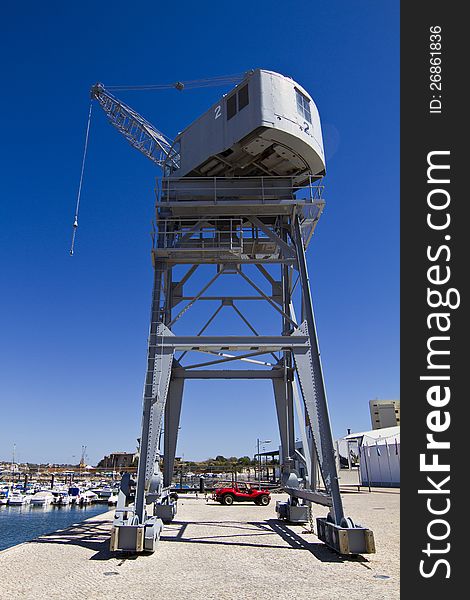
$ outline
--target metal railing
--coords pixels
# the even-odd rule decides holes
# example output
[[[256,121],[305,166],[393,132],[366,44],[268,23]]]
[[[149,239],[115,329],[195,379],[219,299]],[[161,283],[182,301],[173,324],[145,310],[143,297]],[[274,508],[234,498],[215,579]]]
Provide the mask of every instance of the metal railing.
[[[158,219],[157,224],[157,232],[154,238],[154,249],[168,251],[215,252],[226,252],[239,255],[243,253],[277,253],[278,250],[269,233],[246,219],[238,217],[211,217],[199,219],[172,218]],[[267,226],[275,236],[279,225],[275,223]]]
[[[243,247],[244,229],[242,219],[238,218],[217,218],[207,222],[195,223],[193,219],[164,219],[158,221],[158,247],[168,249],[205,251],[222,250],[240,253]]]
[[[177,202],[208,202],[216,204],[219,202],[236,201],[263,203],[286,201],[302,201],[312,203],[322,198],[324,187],[320,180],[309,176],[307,184],[298,185],[298,177],[274,176],[263,176],[259,177],[190,177],[178,178],[164,177],[158,178],[156,186],[157,206]]]

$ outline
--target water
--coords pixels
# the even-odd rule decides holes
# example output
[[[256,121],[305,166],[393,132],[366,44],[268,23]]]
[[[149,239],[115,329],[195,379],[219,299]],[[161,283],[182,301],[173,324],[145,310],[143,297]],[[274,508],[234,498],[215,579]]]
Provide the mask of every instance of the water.
[[[28,505],[22,506],[0,506],[0,551],[15,545],[34,539],[39,536],[66,528],[98,514],[106,512],[110,509],[107,504],[97,504],[80,508],[74,505],[63,507],[50,505],[45,507]]]

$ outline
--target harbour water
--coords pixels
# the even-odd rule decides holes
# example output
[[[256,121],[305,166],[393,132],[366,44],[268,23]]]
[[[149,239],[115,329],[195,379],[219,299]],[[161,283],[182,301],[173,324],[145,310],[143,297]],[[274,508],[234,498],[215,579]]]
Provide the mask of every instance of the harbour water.
[[[106,512],[111,508],[106,504],[95,504],[82,507],[74,506],[32,506],[28,505],[20,506],[0,506],[0,551],[15,545],[34,539],[39,536],[66,528],[98,514]]]

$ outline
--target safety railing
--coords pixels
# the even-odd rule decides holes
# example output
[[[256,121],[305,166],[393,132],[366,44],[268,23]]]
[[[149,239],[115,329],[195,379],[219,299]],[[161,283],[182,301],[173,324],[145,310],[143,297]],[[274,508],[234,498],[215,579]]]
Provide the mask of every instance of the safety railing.
[[[178,179],[167,177],[158,178],[156,187],[157,205],[162,206],[166,204],[182,202],[196,202],[213,203],[233,201],[239,201],[259,203],[267,203],[285,201],[302,201],[312,203],[322,199],[324,186],[319,179],[309,176],[307,181],[299,185],[297,177],[273,176],[257,177],[187,177]]]
[[[225,250],[231,252],[241,252],[243,245],[244,228],[241,218],[220,218],[209,221],[194,222],[194,220],[182,219],[175,220],[165,219],[158,222],[157,247],[161,249],[186,250],[208,251],[217,250]]]
[[[250,253],[261,253],[268,254],[277,253],[279,249],[273,240],[273,236],[278,235],[278,226],[275,222],[262,228],[246,219],[240,218],[209,217],[200,219],[168,218],[157,220],[157,232],[154,237],[154,249],[165,253],[198,252],[196,253],[227,252],[233,254]],[[270,236],[268,229],[273,232]]]

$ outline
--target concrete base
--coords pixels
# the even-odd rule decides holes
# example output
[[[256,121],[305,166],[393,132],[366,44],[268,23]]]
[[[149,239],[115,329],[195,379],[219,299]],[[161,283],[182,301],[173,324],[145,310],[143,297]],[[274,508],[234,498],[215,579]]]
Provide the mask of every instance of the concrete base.
[[[371,530],[362,527],[344,528],[332,523],[325,518],[317,518],[317,534],[319,539],[338,553],[343,554],[366,554],[375,553],[375,545],[373,533]]]
[[[136,553],[145,552],[154,552],[163,528],[162,520],[156,517],[152,517],[147,521],[145,525],[113,525],[111,532],[110,547],[110,551],[116,551]]]
[[[110,549],[111,551],[142,552],[144,549],[144,525],[114,525],[111,530]]]

